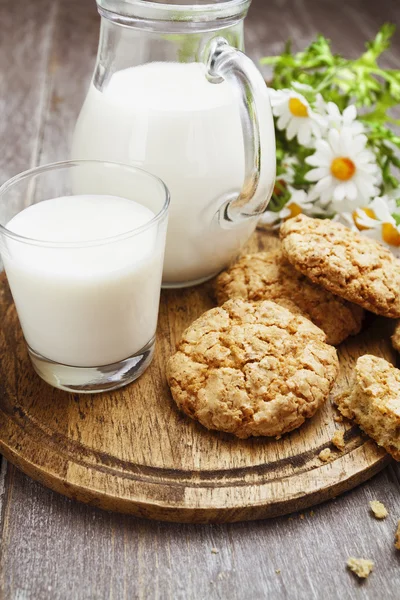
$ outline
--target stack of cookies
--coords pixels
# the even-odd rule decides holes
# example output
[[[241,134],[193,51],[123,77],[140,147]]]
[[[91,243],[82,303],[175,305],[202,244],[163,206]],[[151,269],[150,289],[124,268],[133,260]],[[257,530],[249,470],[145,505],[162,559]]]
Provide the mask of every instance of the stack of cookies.
[[[169,361],[167,376],[172,394],[179,408],[208,428],[228,432],[242,438],[261,435],[279,436],[298,427],[318,409],[328,397],[339,369],[335,346],[361,330],[365,310],[390,318],[400,318],[400,262],[380,244],[340,224],[299,215],[286,221],[280,229],[281,249],[244,256],[234,266],[217,276],[215,287],[217,301],[221,306],[205,313],[184,332],[176,353]],[[400,452],[400,436],[393,436],[400,423],[400,373],[385,361],[374,357],[362,357],[358,361],[353,385],[346,397],[337,401],[344,415],[353,417],[365,430],[394,455]],[[385,383],[388,379],[396,385],[386,403]],[[400,328],[393,337],[393,345],[400,347]]]

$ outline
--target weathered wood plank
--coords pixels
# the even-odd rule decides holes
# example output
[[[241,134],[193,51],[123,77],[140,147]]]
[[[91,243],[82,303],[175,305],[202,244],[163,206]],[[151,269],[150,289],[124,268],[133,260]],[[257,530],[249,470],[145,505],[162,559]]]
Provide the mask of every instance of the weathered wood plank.
[[[1,27],[0,44],[0,80],[1,84],[0,103],[0,139],[1,143],[0,166],[0,179],[2,183],[8,178],[17,173],[37,164],[39,150],[43,133],[44,121],[48,99],[47,95],[48,69],[50,57],[50,49],[58,4],[58,0],[43,0],[27,3],[23,0],[0,0]]]
[[[390,471],[385,471],[369,483],[342,497],[315,508],[313,517],[308,510],[303,519],[298,515],[261,522],[211,526],[177,525],[144,521],[101,511],[80,505],[53,493],[9,467],[7,485],[12,489],[3,541],[3,555],[1,563],[1,581],[5,598],[80,600],[111,598],[169,598],[187,600],[194,598],[256,598],[285,598],[304,600],[327,598],[349,600],[356,598],[394,598],[399,581],[398,569],[400,559],[393,546],[393,538],[396,521],[400,515],[399,496]],[[375,561],[376,570],[362,587],[344,567],[348,555],[369,557]],[[369,513],[368,501],[374,499],[383,500],[391,513],[385,521],[376,521]]]
[[[11,176],[36,164],[46,102],[46,67],[49,57],[49,48],[52,38],[57,2],[50,0],[27,4],[22,0],[11,2],[7,0],[0,0],[1,27],[0,44],[0,82],[1,86],[0,101],[0,184]],[[2,508],[3,498],[5,494],[4,481],[7,464],[5,460],[1,465],[0,488],[0,527],[3,512]]]
[[[5,480],[4,519],[0,565],[0,596],[7,598],[41,599],[166,598],[182,599],[199,598],[291,598],[295,599],[330,598],[395,598],[399,584],[399,559],[393,547],[395,521],[400,517],[399,493],[400,469],[396,466],[385,471],[370,482],[345,496],[316,508],[314,516],[284,518],[266,522],[216,526],[182,526],[147,522],[103,512],[80,505],[47,490],[10,467]],[[47,0],[0,0],[2,31],[0,38],[0,111],[0,137],[6,149],[0,155],[0,175],[2,180],[34,163],[39,155],[42,162],[63,157],[68,145],[68,134],[63,127],[72,123],[84,92],[84,83],[90,75],[92,57],[96,49],[97,21],[93,2],[89,0],[62,2],[53,39],[63,48],[55,73],[48,75],[49,56],[50,6],[58,3]],[[255,0],[247,22],[247,47],[254,58],[280,51],[286,38],[292,35],[296,49],[310,41],[318,30],[331,37],[337,50],[353,55],[384,21],[400,22],[400,7],[397,0],[366,1],[354,0],[343,5],[334,0]],[[343,566],[349,553],[374,558],[377,569],[365,584],[359,585]],[[390,515],[385,522],[374,521],[367,512],[370,499],[380,499],[389,507]],[[400,41],[396,34],[390,65],[400,64]],[[41,144],[35,154],[33,140],[39,140],[44,105],[48,108]],[[59,16],[68,14],[68,26]],[[74,80],[74,68],[78,73],[79,85]],[[219,550],[218,554],[210,553],[213,546]],[[21,66],[26,74],[17,74]]]

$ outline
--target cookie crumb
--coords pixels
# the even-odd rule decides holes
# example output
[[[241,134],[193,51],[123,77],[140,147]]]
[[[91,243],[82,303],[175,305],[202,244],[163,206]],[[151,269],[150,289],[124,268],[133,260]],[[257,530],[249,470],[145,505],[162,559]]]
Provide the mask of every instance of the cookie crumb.
[[[299,516],[300,519],[303,520],[304,520],[305,516],[302,512]]]
[[[327,462],[330,460],[331,456],[331,451],[328,447],[320,452],[318,456],[321,461],[323,462]]]
[[[218,549],[214,547],[214,548],[211,549],[211,553],[214,554],[218,554],[219,552],[219,550]]]
[[[374,562],[368,559],[350,557],[347,561],[348,568],[360,578],[367,578],[373,569],[374,565]]]
[[[338,423],[343,423],[344,419],[342,415],[338,414],[334,415],[334,421]]]
[[[281,572],[281,570],[279,569],[277,569],[275,570],[276,574],[280,574]]]
[[[316,514],[315,513],[312,509],[309,514],[310,514],[311,518],[312,517]]]
[[[337,429],[334,434],[331,440],[332,444],[339,450],[341,451],[345,449],[344,432],[341,430]]]
[[[383,519],[387,517],[388,516],[388,512],[386,508],[382,502],[375,500],[369,502],[371,510],[376,518],[379,519]]]
[[[400,521],[399,519],[397,529],[395,535],[395,544],[394,544],[396,549],[400,550]]]

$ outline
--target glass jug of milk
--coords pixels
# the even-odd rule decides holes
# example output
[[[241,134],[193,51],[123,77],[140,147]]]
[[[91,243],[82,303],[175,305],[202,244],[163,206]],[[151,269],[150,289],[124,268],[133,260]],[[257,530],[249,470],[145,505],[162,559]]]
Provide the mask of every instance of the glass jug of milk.
[[[163,276],[163,287],[184,287],[210,279],[234,259],[255,228],[258,216],[267,208],[275,177],[275,138],[267,87],[257,68],[243,52],[243,21],[252,0],[232,0],[164,3],[141,0],[97,0],[101,21],[99,48],[92,82],[75,128],[72,150],[72,158],[108,160],[140,167],[165,180],[171,194],[171,202]],[[121,197],[127,194],[121,188]]]

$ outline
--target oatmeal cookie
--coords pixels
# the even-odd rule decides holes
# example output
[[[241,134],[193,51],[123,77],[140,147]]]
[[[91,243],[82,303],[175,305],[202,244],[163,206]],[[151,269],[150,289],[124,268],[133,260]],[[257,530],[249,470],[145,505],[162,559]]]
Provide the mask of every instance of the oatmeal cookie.
[[[219,275],[215,283],[215,290],[218,304],[222,304],[229,299],[238,298],[249,301],[271,300],[295,313],[305,316],[325,332],[327,337],[326,342],[333,345],[338,345],[350,335],[355,335],[360,331],[364,312],[360,306],[347,302],[314,283],[304,275],[295,269],[284,257],[281,250],[263,252],[244,256],[233,266]]]
[[[362,429],[397,460],[400,460],[400,371],[385,360],[371,355],[364,355],[358,359],[353,380],[348,391],[334,400],[344,416],[354,419]]]
[[[312,417],[328,396],[338,371],[338,361],[335,349],[324,342],[325,334],[307,319],[269,301],[250,303],[237,299],[228,301],[222,306],[209,310],[187,328],[178,345],[177,352],[170,358],[167,369],[167,378],[174,400],[182,411],[208,428],[231,433],[241,438],[252,436],[278,436],[299,427],[307,418]]]
[[[300,215],[287,221],[282,226],[280,232],[283,253],[296,269],[329,291],[374,313],[393,318],[400,318],[400,261],[394,257],[390,251],[382,246],[379,242],[368,238],[340,224],[324,219],[315,219]]]

